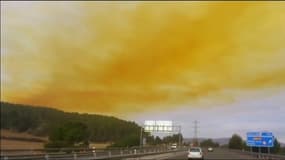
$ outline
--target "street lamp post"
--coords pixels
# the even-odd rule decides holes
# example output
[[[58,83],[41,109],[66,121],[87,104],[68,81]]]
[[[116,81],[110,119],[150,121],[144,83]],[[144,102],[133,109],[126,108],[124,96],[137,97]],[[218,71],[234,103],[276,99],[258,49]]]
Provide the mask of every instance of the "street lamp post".
[[[140,138],[140,146],[142,149],[143,143],[143,127],[141,127]]]

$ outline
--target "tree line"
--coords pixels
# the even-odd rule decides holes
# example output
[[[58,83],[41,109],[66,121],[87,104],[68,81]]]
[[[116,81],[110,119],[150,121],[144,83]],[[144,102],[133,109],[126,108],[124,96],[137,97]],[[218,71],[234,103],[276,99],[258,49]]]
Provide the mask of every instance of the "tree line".
[[[45,146],[50,147],[61,147],[72,146],[80,144],[84,144],[86,145],[90,142],[111,142],[115,146],[130,146],[139,145],[139,138],[141,127],[134,122],[122,120],[111,116],[107,116],[92,114],[69,113],[55,109],[42,107],[36,107],[28,105],[14,104],[5,102],[1,102],[1,129],[7,129],[19,132],[26,132],[38,136],[48,136],[50,142]]]
[[[147,133],[144,134],[149,134],[146,137],[146,143],[149,145],[156,145],[167,144],[165,145],[173,143],[179,143],[180,140],[182,143],[183,137],[182,133],[181,135],[180,133],[167,136],[166,136],[162,138],[161,138],[158,136],[154,136]]]
[[[68,113],[55,109],[43,107],[37,107],[28,105],[14,104],[5,102],[1,102],[1,129],[7,129],[19,132],[27,132],[33,135],[40,136],[49,136],[49,142],[45,144],[46,148],[78,147],[87,147],[90,142],[98,142],[102,143],[107,142],[112,144],[108,147],[125,147],[140,146],[140,139],[141,127],[134,122],[122,120],[115,117],[91,114]],[[173,143],[178,143],[180,137],[180,141],[184,137],[180,134],[176,134],[162,138],[153,136],[147,132],[143,132],[143,137],[145,138],[148,145],[157,145]]]

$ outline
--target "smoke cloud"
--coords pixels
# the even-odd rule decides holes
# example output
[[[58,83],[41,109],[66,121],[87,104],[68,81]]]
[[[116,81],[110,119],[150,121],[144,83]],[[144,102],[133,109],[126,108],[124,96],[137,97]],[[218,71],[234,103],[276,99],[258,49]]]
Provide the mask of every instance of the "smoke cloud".
[[[242,3],[232,2],[225,3],[217,2],[1,2],[1,63],[2,69],[1,76],[2,100],[19,103],[50,106],[69,111],[73,111],[108,114],[128,114],[155,109],[172,108],[185,103],[194,103],[199,99],[211,97],[219,101],[229,102],[234,100],[234,95],[223,94],[223,90],[257,90],[263,88],[277,87],[285,84],[285,51],[284,47],[285,37],[285,2],[246,2]]]

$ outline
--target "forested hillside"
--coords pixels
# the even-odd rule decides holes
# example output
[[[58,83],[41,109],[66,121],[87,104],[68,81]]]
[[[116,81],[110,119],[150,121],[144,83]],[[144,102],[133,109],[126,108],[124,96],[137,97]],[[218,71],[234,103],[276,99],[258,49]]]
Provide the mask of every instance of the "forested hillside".
[[[39,136],[46,136],[53,135],[55,130],[61,127],[65,124],[76,123],[84,124],[88,133],[87,141],[100,142],[115,142],[121,139],[128,139],[133,136],[137,144],[140,131],[140,127],[136,123],[118,119],[114,117],[91,114],[69,113],[54,109],[42,107],[35,107],[26,105],[14,104],[3,102],[1,102],[1,129],[7,129],[16,131],[21,132],[27,132]]]

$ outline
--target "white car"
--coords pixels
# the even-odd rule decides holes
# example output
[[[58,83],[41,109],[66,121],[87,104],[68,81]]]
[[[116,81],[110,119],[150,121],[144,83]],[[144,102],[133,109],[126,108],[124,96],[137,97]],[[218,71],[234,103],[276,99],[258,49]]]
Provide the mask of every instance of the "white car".
[[[213,148],[211,147],[209,147],[208,150],[208,152],[213,152]]]
[[[175,143],[171,145],[171,149],[177,149],[177,144]]]
[[[204,158],[202,150],[200,147],[193,147],[189,149],[188,154],[188,160],[193,159],[199,159],[203,160]]]

